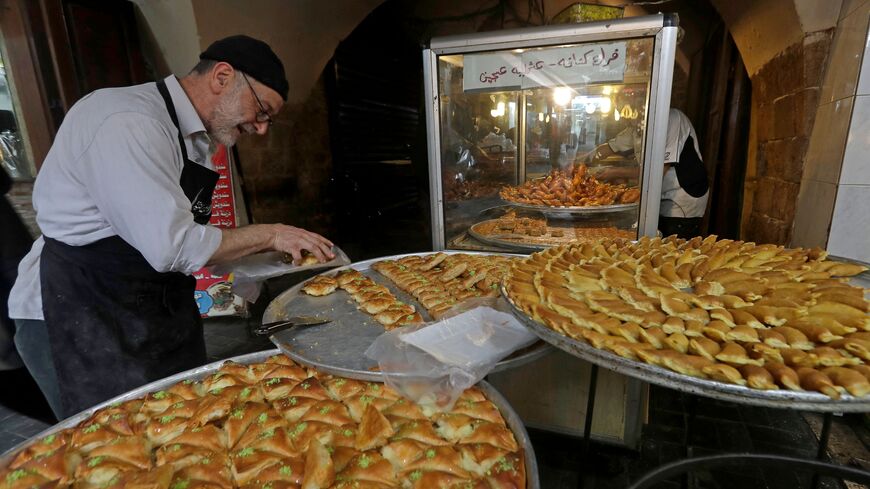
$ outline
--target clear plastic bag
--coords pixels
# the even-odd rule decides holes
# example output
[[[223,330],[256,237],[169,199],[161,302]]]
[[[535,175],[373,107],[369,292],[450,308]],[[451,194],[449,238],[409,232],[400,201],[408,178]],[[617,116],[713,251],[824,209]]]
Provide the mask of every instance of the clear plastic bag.
[[[434,411],[450,410],[461,393],[478,382],[490,372],[498,362],[516,350],[534,343],[538,339],[509,312],[509,307],[501,298],[468,301],[457,306],[439,321],[390,331],[379,336],[365,352],[366,356],[377,361],[386,383],[407,397]]]
[[[308,270],[317,270],[333,268],[350,264],[351,260],[339,247],[333,247],[334,258],[327,262],[301,266],[285,262],[283,252],[268,252],[251,255],[229,263],[218,265],[212,268],[212,272],[217,275],[233,274],[232,283],[232,292],[250,302],[255,302],[259,295],[262,282],[268,279],[292,273]]]

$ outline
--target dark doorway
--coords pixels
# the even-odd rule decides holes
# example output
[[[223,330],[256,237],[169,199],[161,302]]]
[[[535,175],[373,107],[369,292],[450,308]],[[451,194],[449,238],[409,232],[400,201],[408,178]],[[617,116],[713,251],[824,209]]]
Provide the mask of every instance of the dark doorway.
[[[422,106],[422,49],[416,37],[407,27],[407,4],[403,2],[386,2],[375,10],[338,46],[325,74],[329,107],[331,144],[334,164],[338,233],[336,240],[354,260],[405,252],[431,250],[430,225],[428,203],[428,163],[426,154],[425,121]]]

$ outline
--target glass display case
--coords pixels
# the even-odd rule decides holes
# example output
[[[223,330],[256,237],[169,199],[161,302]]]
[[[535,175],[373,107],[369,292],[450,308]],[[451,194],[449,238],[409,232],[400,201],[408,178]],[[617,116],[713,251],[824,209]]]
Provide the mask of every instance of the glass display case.
[[[433,39],[424,54],[430,172],[433,248],[505,251],[532,251],[583,239],[616,236],[633,238],[656,233],[663,166],[664,151],[677,29],[675,16],[657,15],[618,20],[501,31]]]

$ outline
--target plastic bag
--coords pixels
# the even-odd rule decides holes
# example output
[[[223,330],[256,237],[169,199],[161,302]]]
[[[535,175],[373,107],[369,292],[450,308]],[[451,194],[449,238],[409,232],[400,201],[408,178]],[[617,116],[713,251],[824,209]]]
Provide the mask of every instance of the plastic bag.
[[[433,411],[449,411],[463,391],[483,379],[499,361],[516,350],[534,343],[538,339],[511,314],[503,298],[468,301],[448,312],[453,315],[431,323],[394,330],[380,335],[365,352],[366,356],[377,361],[386,383],[406,397]]]
[[[339,247],[333,247],[334,258],[327,262],[310,265],[299,266],[283,261],[284,253],[278,252],[268,252],[251,255],[232,262],[213,267],[212,272],[217,275],[233,274],[232,283],[232,292],[250,302],[255,302],[260,292],[260,284],[268,279],[292,273],[308,270],[316,270],[333,268],[350,264],[351,260]]]

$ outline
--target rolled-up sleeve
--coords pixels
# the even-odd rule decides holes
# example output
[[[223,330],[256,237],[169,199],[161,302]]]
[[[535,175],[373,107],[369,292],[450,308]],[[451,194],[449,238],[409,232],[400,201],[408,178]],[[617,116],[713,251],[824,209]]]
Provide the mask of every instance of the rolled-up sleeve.
[[[82,184],[86,186],[101,215],[119,236],[139,251],[153,268],[160,272],[175,271],[190,274],[203,267],[221,243],[221,231],[215,227],[195,223],[190,209],[191,205],[180,186],[180,178],[183,165],[177,148],[178,142],[177,135],[168,131],[159,121],[138,113],[118,113],[107,118],[96,134],[95,138],[80,157],[76,167],[82,170]]]

